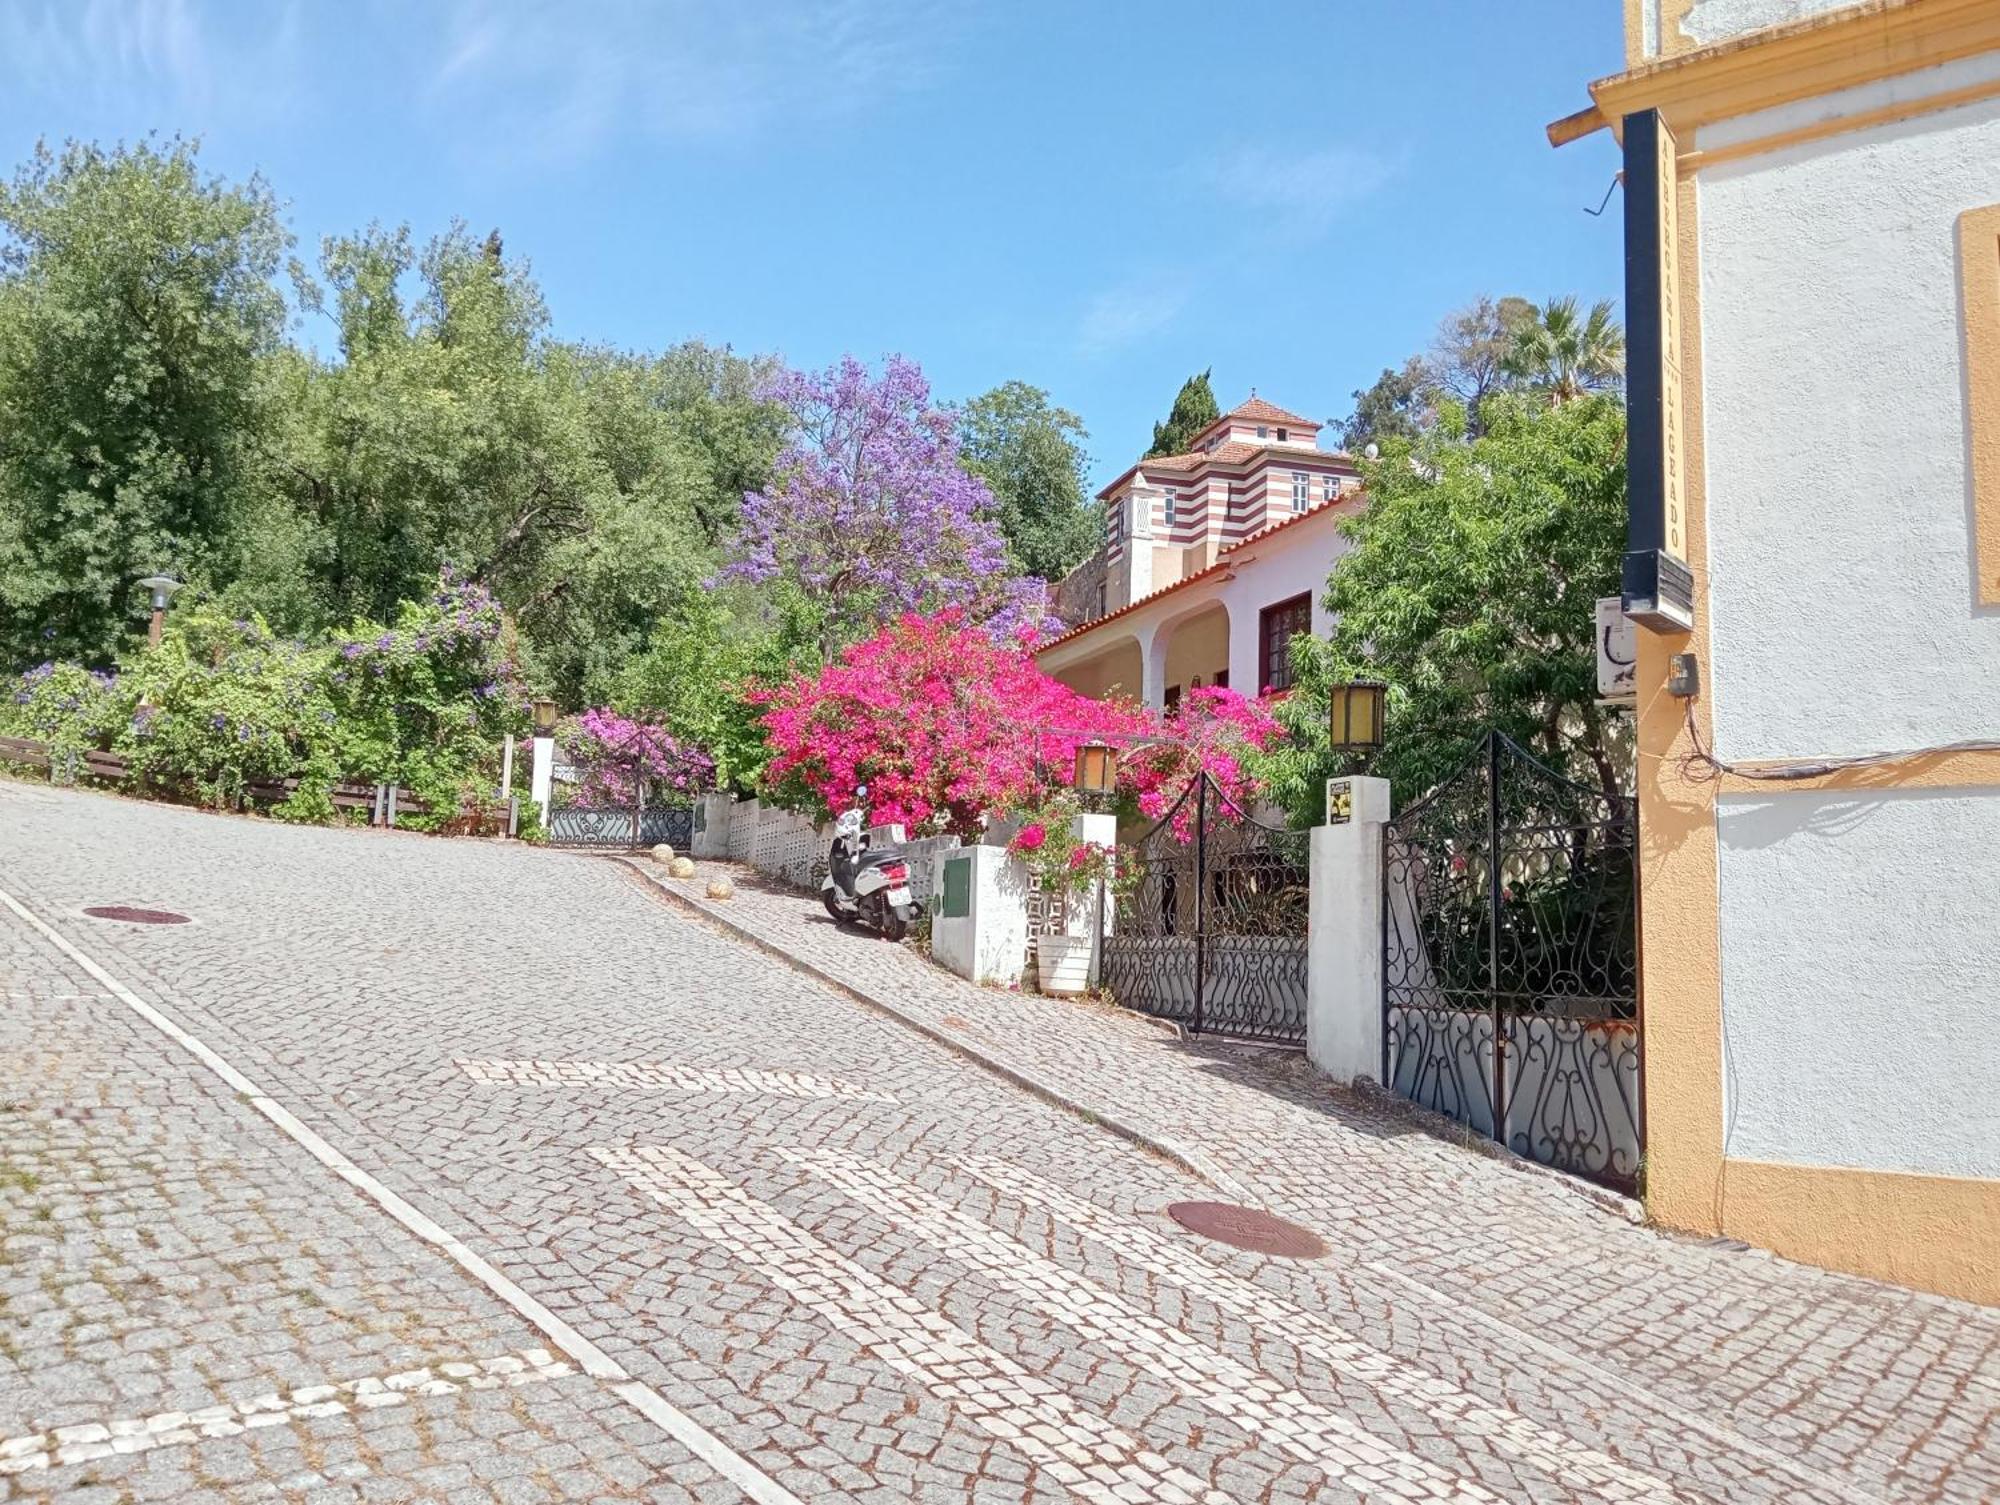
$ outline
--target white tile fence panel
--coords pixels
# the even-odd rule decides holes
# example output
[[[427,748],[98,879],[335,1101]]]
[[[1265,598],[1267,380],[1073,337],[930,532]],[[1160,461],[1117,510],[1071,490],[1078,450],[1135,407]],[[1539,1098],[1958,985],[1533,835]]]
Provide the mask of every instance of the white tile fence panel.
[[[727,854],[731,859],[741,861],[748,860],[761,807],[757,800],[738,802],[732,808]]]
[[[913,897],[921,907],[928,909],[935,890],[937,865],[934,855],[941,851],[956,849],[962,844],[957,836],[948,835],[913,840],[905,844],[910,872],[910,885]]]

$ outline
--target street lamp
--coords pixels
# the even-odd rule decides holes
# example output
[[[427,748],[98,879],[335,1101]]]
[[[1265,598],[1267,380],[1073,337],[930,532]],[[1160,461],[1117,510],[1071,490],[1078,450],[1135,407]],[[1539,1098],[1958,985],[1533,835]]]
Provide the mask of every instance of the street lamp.
[[[149,647],[158,647],[161,641],[165,615],[172,597],[184,583],[167,575],[154,575],[142,579],[136,583],[149,589],[151,616],[148,633]]]
[[[1118,759],[1117,751],[1105,743],[1093,741],[1078,745],[1075,755],[1074,784],[1076,791],[1087,799],[1107,797],[1115,791]]]
[[[1367,754],[1380,748],[1383,741],[1384,716],[1387,685],[1382,681],[1364,679],[1332,685],[1330,691],[1330,743],[1334,751]]]

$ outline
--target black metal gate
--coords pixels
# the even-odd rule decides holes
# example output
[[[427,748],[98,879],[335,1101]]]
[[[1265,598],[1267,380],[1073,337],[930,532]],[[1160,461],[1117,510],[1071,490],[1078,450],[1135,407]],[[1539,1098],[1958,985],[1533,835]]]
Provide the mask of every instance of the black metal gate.
[[[692,842],[694,809],[683,791],[666,791],[654,771],[657,761],[645,730],[623,743],[595,748],[582,758],[565,756],[559,743],[553,776],[547,834],[551,846],[625,850],[667,844],[684,853]]]
[[[1636,969],[1636,811],[1633,799],[1588,788],[1550,770],[1508,737],[1490,732],[1480,752],[1457,773],[1388,824],[1385,843],[1383,1080],[1403,1095],[1465,1123],[1530,1158],[1630,1192],[1637,1188],[1644,1143],[1641,1094],[1642,1040]]]
[[[1206,772],[1198,775],[1159,822],[1117,857],[1124,872],[1110,934],[1103,943],[1102,980],[1122,1004],[1185,1024],[1190,1030],[1302,1045],[1307,1011],[1307,924],[1309,908],[1309,833],[1265,825],[1237,807]]]

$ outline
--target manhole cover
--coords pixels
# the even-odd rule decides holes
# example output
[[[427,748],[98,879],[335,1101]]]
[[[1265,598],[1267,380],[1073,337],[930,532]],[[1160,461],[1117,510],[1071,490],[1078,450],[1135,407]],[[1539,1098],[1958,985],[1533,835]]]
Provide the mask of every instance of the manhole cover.
[[[1308,1229],[1267,1212],[1232,1204],[1199,1201],[1174,1203],[1166,1209],[1169,1216],[1192,1232],[1243,1249],[1284,1258],[1311,1259],[1327,1255],[1326,1243]]]
[[[175,912],[113,905],[87,907],[83,912],[88,916],[102,920],[144,924],[171,925],[189,923],[189,917]]]

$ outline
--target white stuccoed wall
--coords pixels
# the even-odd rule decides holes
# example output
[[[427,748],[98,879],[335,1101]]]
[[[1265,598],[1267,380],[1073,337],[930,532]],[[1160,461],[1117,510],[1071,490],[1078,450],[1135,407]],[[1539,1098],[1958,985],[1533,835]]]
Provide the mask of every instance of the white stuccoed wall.
[[[1698,175],[1716,752],[1727,759],[1836,755],[1920,747],[2000,733],[2000,613],[1974,611],[1956,221],[1962,210],[2000,202],[2000,99],[1713,168]]]
[[[2000,796],[1975,792],[1907,790],[1862,794],[1785,793],[1725,797],[1719,804],[1726,1153],[1737,1158],[1971,1177],[2000,1177]]]
[[[2000,101],[1991,100],[1709,168],[1698,174],[1711,646],[1707,674],[1718,756],[1732,760],[1836,756],[2000,736],[2000,612],[1975,606],[1957,235],[1960,212],[2000,201]],[[2000,1174],[2000,789],[1829,794],[1780,789],[1719,800],[1719,882],[1726,1153],[1733,1158],[1967,1176]],[[1706,148],[1900,100],[1924,81],[1915,75],[1704,129],[1695,144]],[[1933,87],[1967,83],[2000,60],[1977,59],[1936,72]]]
[[[1686,37],[1701,45],[1709,45],[1764,28],[1805,19],[1852,4],[1855,0],[1697,0],[1682,20],[1681,28]],[[1657,15],[1658,0],[1647,0],[1648,7]]]

